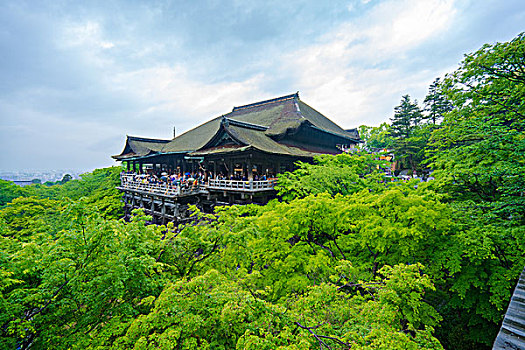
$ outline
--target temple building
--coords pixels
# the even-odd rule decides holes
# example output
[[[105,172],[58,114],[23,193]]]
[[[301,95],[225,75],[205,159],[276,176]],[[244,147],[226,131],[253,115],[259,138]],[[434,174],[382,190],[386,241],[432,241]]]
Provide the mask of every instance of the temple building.
[[[314,156],[322,154],[337,154],[353,148],[357,143],[361,142],[356,129],[344,130],[320,113],[300,100],[298,93],[233,108],[231,112],[211,120],[170,140],[162,140],[128,136],[124,150],[112,158],[126,163],[128,173],[158,175],[164,174],[168,177],[173,174],[199,179],[199,186],[191,186],[193,190],[184,192],[180,181],[175,189],[167,181],[165,194],[179,202],[184,196],[189,203],[196,201],[202,204],[206,202],[211,206],[222,203],[266,202],[273,194],[274,180],[279,173],[294,170],[294,163],[298,161],[311,162]],[[121,187],[128,207],[141,207],[142,201],[135,203],[135,195],[145,195],[158,191],[130,184],[140,179],[135,178],[124,179]],[[169,215],[168,219],[172,219],[174,215]]]

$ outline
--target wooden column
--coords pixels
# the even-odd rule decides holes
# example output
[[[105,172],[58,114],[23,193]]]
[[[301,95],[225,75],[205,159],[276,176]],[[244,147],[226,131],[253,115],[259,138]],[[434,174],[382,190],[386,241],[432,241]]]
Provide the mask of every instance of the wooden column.
[[[250,158],[247,158],[246,163],[247,172],[247,176],[248,180],[253,180],[253,174],[251,160]]]
[[[154,216],[155,208],[154,198],[155,197],[151,196],[151,214],[154,221],[155,221],[155,214]]]
[[[165,199],[166,198],[162,197],[162,206],[161,210],[162,222],[163,226],[166,222],[166,206]]]

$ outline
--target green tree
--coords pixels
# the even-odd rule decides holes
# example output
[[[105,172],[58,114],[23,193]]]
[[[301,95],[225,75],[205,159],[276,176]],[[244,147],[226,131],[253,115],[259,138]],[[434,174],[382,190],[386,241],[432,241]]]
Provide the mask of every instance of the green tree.
[[[391,118],[390,135],[394,140],[394,148],[396,159],[404,161],[411,170],[416,170],[418,163],[415,155],[419,149],[419,145],[415,143],[413,137],[417,138],[416,131],[423,117],[421,109],[417,106],[417,101],[412,102],[409,95],[403,95],[400,105],[396,106],[394,110],[394,116]]]
[[[120,184],[121,167],[112,167],[110,168],[97,169],[90,173],[82,174],[80,180],[71,180],[64,183],[51,183],[49,185],[34,184],[29,186],[21,187],[17,186],[10,182],[0,180],[0,208],[17,197],[33,197],[42,199],[45,198],[56,200],[61,200],[67,198],[75,201],[81,200],[87,204],[97,207],[100,212],[107,218],[117,218],[123,215],[122,204],[120,201],[121,194],[116,187]]]
[[[477,203],[479,209],[496,215],[501,219],[516,223],[524,224],[525,200],[523,193],[525,186],[524,170],[525,138],[525,79],[523,72],[525,65],[522,59],[525,48],[525,34],[522,33],[510,42],[484,46],[476,52],[466,56],[460,68],[445,80],[444,91],[455,106],[454,110],[447,114],[441,128],[433,134],[430,166],[435,169],[442,190],[448,192],[452,199]]]
[[[459,222],[463,222],[466,229],[458,237],[458,246],[463,257],[455,281],[449,289],[458,292],[451,294],[447,315],[461,315],[454,318],[458,328],[471,329],[459,336],[445,324],[444,339],[447,345],[458,344],[458,338],[467,339],[478,343],[491,344],[497,332],[497,325],[501,320],[517,278],[525,263],[525,225],[525,199],[523,195],[525,187],[525,108],[525,33],[508,42],[485,45],[476,52],[466,55],[458,70],[447,76],[442,86],[443,91],[454,106],[453,110],[446,114],[440,128],[434,131],[431,140],[430,159],[429,166],[434,169],[435,180],[432,186],[457,208]]]
[[[441,82],[440,78],[436,78],[429,88],[429,91],[427,95],[424,100],[425,111],[429,114],[423,115],[423,120],[429,120],[435,125],[444,117],[445,113],[452,111],[452,105],[450,102],[440,89]]]
[[[361,139],[365,141],[366,147],[371,148],[392,148],[394,144],[393,139],[389,136],[390,126],[387,122],[381,124],[377,127],[373,127],[362,125],[358,128]]]
[[[1,180],[0,178],[0,208],[1,208],[14,199],[22,195],[22,189],[21,187],[14,184],[13,182],[9,181]]]
[[[43,232],[52,233],[56,232],[55,227],[57,216],[64,208],[64,203],[58,201],[45,198],[27,197],[19,197],[8,203],[4,209],[0,211],[0,219],[2,219],[9,230],[6,235],[17,238],[17,240],[26,241],[33,239]]]
[[[347,154],[345,153],[334,156],[325,155],[314,157],[314,164],[302,162],[296,163],[297,167],[296,171],[280,174],[279,173],[277,189],[278,193],[283,199],[287,200],[304,197],[310,194],[316,194],[326,192],[333,195],[340,193],[344,195],[353,193],[365,189],[377,189],[381,188],[380,182],[383,180],[383,172],[381,168],[389,167],[388,162],[377,160],[375,155],[360,152],[353,154]]]
[[[59,184],[64,184],[72,180],[74,178],[69,174],[65,174],[61,180],[60,179]]]
[[[426,290],[434,289],[427,275],[420,275],[420,265],[408,266],[400,265],[381,269],[381,276],[371,281],[362,281],[363,289],[368,292],[363,296],[358,293],[351,295],[340,291],[334,286],[324,284],[310,288],[305,294],[291,300],[285,305],[270,303],[243,288],[241,279],[232,280],[214,269],[189,281],[179,281],[166,287],[158,299],[149,298],[146,302],[154,304],[154,308],[147,314],[136,319],[121,337],[106,342],[104,346],[116,349],[126,349],[132,347],[137,349],[162,348],[205,349],[310,349],[317,348],[346,349],[350,347],[358,349],[380,349],[384,348],[399,349],[443,349],[432,335],[432,326],[440,316],[422,300]]]
[[[127,224],[121,221],[103,220],[99,213],[81,203],[72,203],[59,214],[53,228],[41,227],[40,234],[35,234],[22,242],[12,235],[4,236],[0,242],[0,276],[8,281],[2,287],[0,305],[0,338],[8,348],[50,348],[57,349],[82,348],[93,342],[92,332],[101,332],[112,327],[121,327],[142,312],[149,310],[147,305],[142,304],[141,300],[150,296],[158,296],[163,286],[162,264],[156,260],[162,248],[162,228],[144,225],[145,217],[138,216],[134,222]]]

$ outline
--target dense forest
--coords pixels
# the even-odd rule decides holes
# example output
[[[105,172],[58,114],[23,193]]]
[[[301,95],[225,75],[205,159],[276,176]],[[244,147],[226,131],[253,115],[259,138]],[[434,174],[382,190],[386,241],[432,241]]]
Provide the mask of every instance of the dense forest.
[[[420,349],[489,349],[495,338],[518,277],[525,264],[525,33],[508,42],[486,45],[465,57],[457,70],[432,83],[422,108],[406,94],[395,109],[390,123],[359,129],[367,148],[393,148],[397,161],[418,174],[432,170],[433,181],[391,182],[380,169],[390,166],[366,151],[317,158],[313,164],[298,163],[296,171],[280,175],[277,189],[280,199],[263,206],[256,205],[220,207],[212,215],[194,210],[194,221],[186,225],[148,225],[148,217],[137,209],[131,222],[124,222],[118,189],[120,167],[99,169],[63,184],[20,187],[0,181],[0,349]]]

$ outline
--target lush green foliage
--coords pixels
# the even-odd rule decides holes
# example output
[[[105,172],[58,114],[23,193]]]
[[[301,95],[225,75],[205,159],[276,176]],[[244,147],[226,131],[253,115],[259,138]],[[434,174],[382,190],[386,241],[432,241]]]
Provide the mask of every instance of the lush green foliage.
[[[288,200],[295,198],[301,198],[309,194],[316,194],[326,192],[333,195],[338,194],[350,194],[368,188],[378,188],[377,183],[382,180],[383,172],[380,168],[389,166],[384,162],[376,160],[376,156],[371,154],[367,154],[363,152],[352,155],[353,156],[344,153],[335,156],[323,155],[315,157],[313,164],[298,162],[296,171],[282,174],[279,175],[279,182],[276,188],[279,194],[283,199]]]
[[[429,277],[421,273],[423,267],[417,264],[406,266],[399,262],[418,253],[417,243],[427,234],[424,221],[441,222],[424,207],[425,199],[410,196],[406,199],[397,188],[378,196],[365,191],[349,196],[313,195],[287,203],[274,203],[265,207],[252,206],[225,208],[216,215],[201,215],[200,224],[177,229],[171,226],[144,226],[146,217],[138,215],[132,223],[105,219],[89,205],[71,202],[55,217],[54,225],[40,225],[32,235],[18,239],[19,227],[2,221],[1,266],[4,281],[1,299],[2,340],[6,347],[61,348],[81,347],[138,348],[162,347],[201,348],[313,348],[324,343],[336,348],[347,348],[351,343],[354,348],[370,349],[384,347],[441,349],[440,343],[431,335],[440,317],[422,298],[434,288]],[[403,219],[388,233],[382,234],[373,223],[388,226],[397,214]],[[407,229],[405,223],[414,219],[421,222],[421,228]],[[390,213],[391,199],[405,203]],[[366,208],[371,204],[383,208],[376,212]]]
[[[364,125],[359,126],[358,130],[359,132],[360,138],[364,141],[367,148],[378,148],[382,149],[384,148],[388,149],[394,147],[394,141],[389,133],[390,129],[390,125],[386,123],[382,123],[377,127],[372,127]]]
[[[524,170],[525,162],[525,80],[524,73],[525,33],[510,42],[485,46],[475,53],[467,55],[460,68],[445,80],[443,89],[454,106],[454,110],[447,115],[439,130],[433,136],[433,147],[431,155],[431,166],[436,169],[440,179],[440,185],[456,200],[476,202],[481,211],[489,211],[503,219],[512,218],[524,224],[525,202],[523,191],[525,184]]]
[[[392,123],[389,130],[389,135],[393,140],[393,148],[398,162],[402,163],[404,168],[409,168],[414,171],[420,169],[420,165],[423,159],[423,151],[427,142],[431,129],[420,125],[423,118],[422,110],[418,106],[417,101],[412,102],[409,95],[402,96],[400,105],[394,108],[394,117],[391,119]]]
[[[501,314],[507,304],[510,293],[508,281],[514,281],[525,264],[524,244],[525,204],[525,158],[525,68],[525,35],[523,33],[510,42],[484,46],[476,52],[466,56],[459,69],[446,77],[440,89],[453,105],[454,109],[446,114],[440,128],[432,133],[429,166],[435,169],[436,180],[432,186],[438,191],[447,195],[445,199],[456,207],[458,212],[472,219],[467,222],[469,228],[463,235],[461,251],[464,255],[460,274],[452,287],[461,298],[452,298],[450,314],[461,314],[455,322],[477,329],[466,335],[477,341],[489,342],[494,332],[486,330],[492,323],[501,320]]]
[[[425,107],[424,110],[428,113],[424,115],[421,119],[431,121],[435,125],[443,118],[445,114],[453,109],[452,103],[448,100],[446,96],[441,90],[441,82],[440,78],[436,78],[429,88],[429,91],[427,95],[424,100]]]
[[[14,199],[19,197],[21,196],[23,192],[22,193],[23,188],[14,184],[14,183],[10,181],[0,180],[0,208],[1,208]]]
[[[46,198],[56,200],[62,200],[67,198],[75,201],[80,200],[89,205],[96,205],[100,211],[107,218],[119,218],[122,214],[122,206],[120,200],[121,195],[116,187],[120,182],[120,173],[122,169],[119,167],[110,167],[112,168],[97,169],[91,173],[82,174],[80,180],[76,180],[60,181],[58,185],[48,186],[40,184],[35,184],[23,187],[17,186],[11,182],[0,180],[0,208],[18,197],[32,197],[40,199]]]
[[[391,134],[404,139],[413,164],[424,161],[435,170],[434,182],[385,182],[379,168],[387,166],[370,155],[360,153],[318,157],[314,164],[299,163],[296,171],[279,176],[278,190],[283,200],[262,205],[219,207],[214,215],[194,211],[195,222],[180,227],[145,225],[149,218],[138,210],[130,223],[118,219],[121,206],[116,188],[120,168],[102,169],[57,186],[36,185],[20,188],[0,181],[0,278],[0,348],[41,349],[372,349],[483,349],[491,346],[517,278],[525,263],[524,180],[524,34],[511,42],[487,46],[466,57],[459,69],[433,88],[452,102],[454,109],[443,114],[443,124],[411,125],[407,136]],[[380,141],[388,127],[383,125],[368,136]]]

